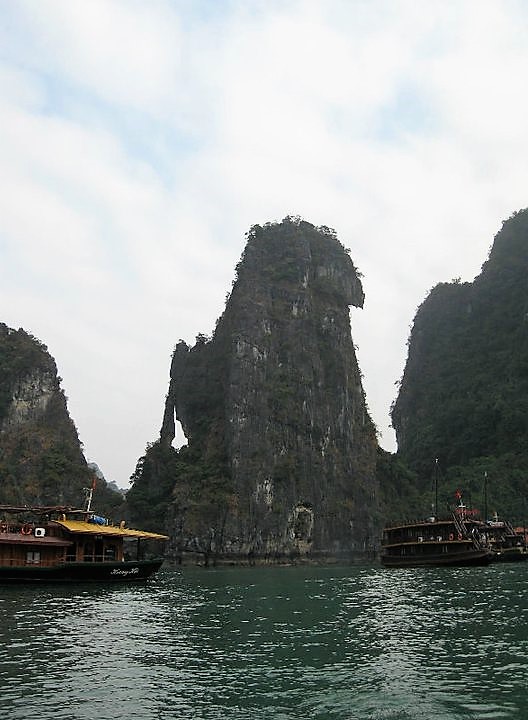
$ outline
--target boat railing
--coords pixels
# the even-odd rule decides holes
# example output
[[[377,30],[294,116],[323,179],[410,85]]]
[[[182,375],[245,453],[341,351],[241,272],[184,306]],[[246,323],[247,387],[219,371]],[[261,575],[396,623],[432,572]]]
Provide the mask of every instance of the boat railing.
[[[504,523],[505,527],[510,535],[513,536],[517,535],[513,526],[509,521],[505,520]]]
[[[459,534],[466,538],[467,535],[467,530],[464,523],[462,518],[454,512],[453,514],[453,518],[455,526]]]
[[[436,525],[439,523],[447,523],[451,522],[451,518],[445,517],[429,517],[427,518],[422,517],[413,519],[409,518],[403,520],[385,521],[384,530],[395,530],[399,528],[406,529],[404,528],[420,526],[427,527]]]
[[[95,554],[86,554],[82,559],[82,561],[87,562],[101,562],[99,563],[108,562],[112,562],[116,560],[115,555],[109,556],[111,555]],[[75,560],[75,558],[72,559]]]
[[[481,536],[478,531],[476,524],[471,531],[468,529],[463,516],[454,512],[453,514],[454,522],[458,532],[465,538],[471,541],[476,549],[482,550],[489,547],[489,540],[485,533]]]
[[[6,558],[1,561],[2,566],[15,567],[49,567],[56,566],[65,561],[69,563],[79,562],[78,558],[71,554],[69,554],[64,558],[37,559],[17,558]],[[115,562],[115,557],[111,557],[100,555],[84,557],[81,562],[95,562],[102,563]]]

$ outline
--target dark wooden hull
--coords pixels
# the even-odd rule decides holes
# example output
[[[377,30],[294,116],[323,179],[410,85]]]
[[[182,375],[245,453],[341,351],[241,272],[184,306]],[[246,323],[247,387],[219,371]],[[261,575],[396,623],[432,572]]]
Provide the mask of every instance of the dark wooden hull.
[[[415,556],[392,554],[388,555],[384,554],[381,555],[381,563],[386,567],[398,568],[411,567],[435,567],[448,566],[452,567],[469,566],[481,566],[489,564],[492,560],[492,553],[487,550],[483,550],[471,549],[463,552],[445,553],[436,553],[432,552]]]
[[[493,562],[522,562],[528,560],[528,553],[526,550],[519,548],[508,548],[501,550],[497,550],[493,552]]]
[[[162,566],[163,558],[153,560],[128,561],[120,562],[71,562],[48,566],[31,565],[6,567],[0,566],[0,583],[19,583],[50,582],[73,583],[112,583],[144,581],[155,573]]]

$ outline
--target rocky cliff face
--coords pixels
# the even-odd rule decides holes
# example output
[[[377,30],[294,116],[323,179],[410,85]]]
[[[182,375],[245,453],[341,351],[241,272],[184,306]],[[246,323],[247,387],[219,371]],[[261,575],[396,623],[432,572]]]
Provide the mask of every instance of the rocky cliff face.
[[[75,426],[68,413],[66,399],[61,388],[55,362],[43,344],[21,329],[15,331],[0,322],[0,504],[68,504],[79,506],[83,501],[83,488],[91,484],[91,474],[86,463]],[[106,490],[106,483],[101,483],[98,492],[100,508],[105,510],[122,503],[121,497]]]
[[[397,435],[399,457],[420,474],[428,484],[435,457],[454,483],[474,480],[475,494],[485,471],[500,482],[504,494],[509,496],[514,511],[513,493],[519,499],[526,494],[526,473],[528,469],[528,284],[528,211],[524,210],[511,217],[496,236],[487,261],[483,265],[481,274],[471,283],[443,283],[435,287],[417,311],[410,338],[408,358],[398,397],[392,409],[392,419]]]
[[[360,278],[347,252],[331,230],[290,218],[281,223],[252,227],[227,306],[211,340],[200,336],[192,349],[181,341],[175,349],[160,443],[156,453],[170,452],[175,417],[182,423],[189,445],[173,457],[172,529],[178,549],[235,558],[259,557],[271,559],[302,555],[311,557],[339,555],[364,550],[376,539],[377,484],[375,479],[376,435],[366,405],[350,330],[349,305],[363,307],[363,293]]]

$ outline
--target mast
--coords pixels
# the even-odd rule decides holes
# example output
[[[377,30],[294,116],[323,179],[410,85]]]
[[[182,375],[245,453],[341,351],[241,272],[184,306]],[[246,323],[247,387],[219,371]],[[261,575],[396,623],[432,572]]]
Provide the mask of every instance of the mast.
[[[528,548],[527,535],[526,513],[526,497],[527,496],[523,497],[523,520],[522,518],[523,524],[523,545],[526,549]]]
[[[87,513],[91,512],[91,505],[93,497],[93,493],[96,487],[96,477],[94,476],[92,480],[91,488],[85,488],[86,496],[86,503],[85,512]]]
[[[435,490],[434,516],[438,520],[438,458],[435,458],[434,484]]]
[[[484,474],[484,522],[487,522],[488,516],[488,494],[487,471],[485,471]]]

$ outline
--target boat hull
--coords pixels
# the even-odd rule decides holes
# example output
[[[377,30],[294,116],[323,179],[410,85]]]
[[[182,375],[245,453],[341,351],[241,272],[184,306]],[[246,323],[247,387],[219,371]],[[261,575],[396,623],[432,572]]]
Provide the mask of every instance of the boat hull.
[[[451,554],[439,554],[430,553],[422,556],[382,555],[380,559],[382,564],[386,567],[396,568],[411,567],[436,567],[447,566],[451,567],[462,566],[481,566],[488,565],[492,560],[492,554],[486,550],[472,550],[465,552],[458,552]]]
[[[506,549],[493,551],[493,562],[521,562],[528,561],[528,552],[523,548],[508,548]]]
[[[6,567],[0,567],[0,583],[36,583],[43,582],[84,583],[88,582],[101,583],[115,583],[144,581],[154,574],[162,565],[163,559],[128,561],[120,562],[71,562],[48,566],[30,565]]]

